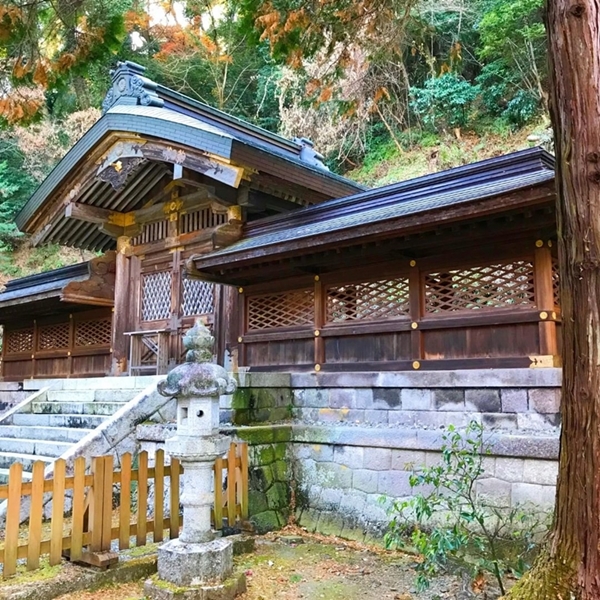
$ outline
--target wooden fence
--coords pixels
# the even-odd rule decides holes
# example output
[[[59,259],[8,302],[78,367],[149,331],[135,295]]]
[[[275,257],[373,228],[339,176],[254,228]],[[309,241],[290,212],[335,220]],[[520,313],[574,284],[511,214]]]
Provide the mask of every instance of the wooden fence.
[[[49,555],[50,566],[59,564],[63,555],[72,560],[104,567],[119,559],[111,550],[111,542],[116,539],[120,550],[128,549],[134,540],[134,546],[144,546],[151,532],[153,542],[163,541],[165,529],[170,539],[178,537],[182,518],[180,514],[179,483],[183,469],[176,459],[165,465],[163,450],[157,450],[153,467],[148,467],[148,452],[141,452],[137,457],[137,468],[132,468],[132,456],[128,452],[121,457],[121,470],[113,470],[113,456],[93,457],[91,473],[86,474],[86,460],[82,456],[74,461],[72,476],[66,476],[66,462],[61,459],[55,461],[53,479],[44,479],[45,462],[34,462],[31,481],[24,481],[22,465],[16,462],[11,466],[8,484],[0,486],[0,500],[8,499],[4,546],[0,550],[0,561],[3,565],[3,578],[15,575],[18,559],[26,559],[26,570],[34,570],[39,567],[41,555]],[[232,444],[226,458],[217,459],[214,469],[214,493],[213,524],[216,529],[222,529],[224,517],[230,525],[248,518],[248,451],[246,443]],[[43,517],[45,494],[52,494],[51,519],[45,522]],[[27,525],[20,525],[25,498],[29,498],[29,518]],[[166,479],[170,482],[168,493],[168,517],[164,515]],[[149,484],[152,480],[154,484],[153,506],[149,507]],[[65,499],[71,497],[71,508],[67,512]]]

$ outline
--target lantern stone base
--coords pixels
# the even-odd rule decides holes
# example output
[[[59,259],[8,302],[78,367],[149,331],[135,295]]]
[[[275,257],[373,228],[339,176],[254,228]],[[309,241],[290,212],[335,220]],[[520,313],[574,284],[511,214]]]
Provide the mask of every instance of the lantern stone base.
[[[227,539],[220,538],[204,543],[187,543],[177,539],[170,540],[159,547],[158,552],[158,573],[159,579],[177,586],[195,586],[225,581],[231,574],[233,569],[233,544]]]
[[[246,592],[246,578],[243,572],[234,573],[227,579],[220,584],[183,587],[179,587],[156,578],[150,579],[145,582],[144,589],[145,597],[151,600],[232,600],[237,596]]]

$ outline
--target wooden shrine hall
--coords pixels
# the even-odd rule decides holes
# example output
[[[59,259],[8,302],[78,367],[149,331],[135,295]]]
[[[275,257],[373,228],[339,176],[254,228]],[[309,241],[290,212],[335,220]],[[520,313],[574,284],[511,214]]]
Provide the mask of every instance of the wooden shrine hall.
[[[245,225],[242,239],[223,249],[190,258],[198,276],[238,288],[239,365],[255,370],[323,370],[334,371],[546,367],[558,366],[560,309],[556,246],[554,158],[539,147],[323,203]]]
[[[192,277],[185,264],[189,257],[222,248],[239,239],[247,222],[354,193],[364,188],[327,170],[307,139],[289,140],[239,120],[153,82],[144,76],[144,68],[126,61],[113,72],[112,85],[103,103],[103,114],[42,183],[15,220],[20,230],[31,235],[34,245],[51,242],[108,254],[113,265],[112,278],[100,292],[103,303],[72,296],[73,280],[87,276],[90,266],[76,266],[11,282],[0,296],[0,321],[7,335],[3,348],[2,378],[16,381],[22,378],[164,373],[182,358],[181,335],[199,315],[214,326],[220,358],[237,338],[237,327],[231,330],[238,299],[236,290]],[[91,340],[80,335],[83,326],[79,323],[90,304],[97,312],[88,314],[90,320],[102,319],[102,333]],[[54,286],[51,297],[39,297],[49,285]]]
[[[138,65],[127,62],[116,68],[101,118],[64,157],[18,215],[17,224],[37,244],[52,242],[105,253],[91,262],[11,282],[0,296],[0,322],[5,328],[1,376],[7,380],[75,376],[163,373],[182,360],[181,334],[199,316],[212,325],[217,341],[217,359],[254,370],[383,370],[553,366],[558,362],[560,315],[556,258],[553,158],[538,147],[370,191],[328,171],[307,139],[286,139],[239,120],[150,81]]]

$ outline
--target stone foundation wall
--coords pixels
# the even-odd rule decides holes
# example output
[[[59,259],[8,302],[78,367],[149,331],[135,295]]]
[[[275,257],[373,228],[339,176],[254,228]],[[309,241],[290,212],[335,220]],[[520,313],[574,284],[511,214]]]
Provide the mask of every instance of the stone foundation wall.
[[[439,458],[443,431],[450,423],[460,428],[473,419],[482,424],[491,454],[485,457],[485,474],[479,483],[479,490],[505,505],[529,503],[550,507],[554,500],[560,420],[560,371],[556,369],[509,369],[447,372],[278,374],[251,373],[240,375],[240,389],[231,400],[234,430],[251,444],[251,513],[261,531],[286,521],[291,506],[301,524],[312,530],[361,538],[380,533],[388,520],[379,498],[398,498],[410,495],[409,476],[413,465],[433,465]]]

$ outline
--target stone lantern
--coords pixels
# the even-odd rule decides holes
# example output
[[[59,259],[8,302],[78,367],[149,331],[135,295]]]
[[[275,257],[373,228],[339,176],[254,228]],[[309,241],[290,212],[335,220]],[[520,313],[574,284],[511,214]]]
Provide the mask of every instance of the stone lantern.
[[[183,526],[179,538],[167,542],[158,549],[158,578],[177,587],[192,587],[186,598],[204,598],[208,591],[222,587],[221,583],[232,575],[233,563],[233,544],[225,538],[216,538],[211,526],[211,509],[213,501],[213,466],[216,458],[227,452],[230,440],[219,432],[219,402],[221,394],[232,394],[236,388],[236,381],[220,366],[213,363],[214,338],[201,321],[197,320],[193,328],[188,331],[182,340],[187,351],[186,362],[172,370],[164,381],[158,384],[158,393],[177,399],[177,428],[175,436],[166,440],[165,449],[170,456],[181,461],[184,468],[181,502],[183,509]],[[164,587],[150,585],[146,592],[151,596],[165,598]],[[236,589],[230,595],[220,594],[219,598],[231,598],[235,596]]]

